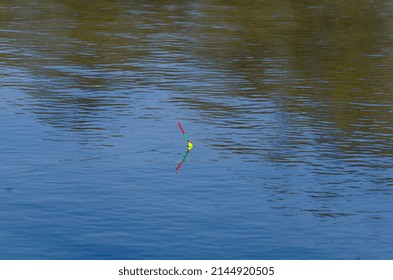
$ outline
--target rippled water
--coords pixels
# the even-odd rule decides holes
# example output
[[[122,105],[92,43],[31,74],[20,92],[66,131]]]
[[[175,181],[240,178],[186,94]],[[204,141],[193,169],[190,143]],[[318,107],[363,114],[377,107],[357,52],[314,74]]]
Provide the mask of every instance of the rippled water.
[[[0,3],[0,154],[0,259],[389,259],[393,258],[393,170],[393,67],[393,7],[390,1],[345,1],[341,3],[300,1],[131,1],[15,0]],[[186,144],[177,125],[179,120],[195,146],[176,175],[175,170],[185,155]]]

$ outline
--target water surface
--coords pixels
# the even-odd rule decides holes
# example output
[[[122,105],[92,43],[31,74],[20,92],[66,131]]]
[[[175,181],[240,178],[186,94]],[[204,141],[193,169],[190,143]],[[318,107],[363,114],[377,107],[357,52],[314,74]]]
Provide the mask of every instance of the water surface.
[[[0,259],[393,259],[393,195],[393,68],[393,7],[391,1],[278,1],[130,1],[17,0],[0,3],[0,211]],[[176,175],[175,170],[186,152],[186,143],[176,123],[181,122],[195,146]]]

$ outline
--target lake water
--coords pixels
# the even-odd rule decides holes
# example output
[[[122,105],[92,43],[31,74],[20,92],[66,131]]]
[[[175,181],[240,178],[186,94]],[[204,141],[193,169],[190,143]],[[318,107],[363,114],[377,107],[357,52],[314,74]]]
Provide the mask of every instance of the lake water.
[[[250,1],[203,0],[199,1],[14,0],[0,2],[0,259],[393,259],[393,5],[391,1]],[[176,170],[188,147],[176,122],[181,122],[194,147],[176,174]]]

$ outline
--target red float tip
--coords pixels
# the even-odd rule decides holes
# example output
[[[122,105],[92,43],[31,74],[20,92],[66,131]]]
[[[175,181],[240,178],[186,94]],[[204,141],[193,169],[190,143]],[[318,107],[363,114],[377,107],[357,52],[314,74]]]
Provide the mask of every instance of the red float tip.
[[[178,125],[182,132],[183,135],[185,133],[179,121],[178,124]]]

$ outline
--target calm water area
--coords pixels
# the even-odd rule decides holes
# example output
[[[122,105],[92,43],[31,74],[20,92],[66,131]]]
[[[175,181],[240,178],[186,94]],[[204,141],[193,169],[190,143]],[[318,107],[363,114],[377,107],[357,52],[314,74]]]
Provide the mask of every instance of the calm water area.
[[[3,0],[0,6],[0,259],[393,259],[393,2],[386,0],[331,1],[215,0],[188,1],[96,0]],[[176,172],[187,151],[187,144],[178,126],[180,121],[194,147]]]

